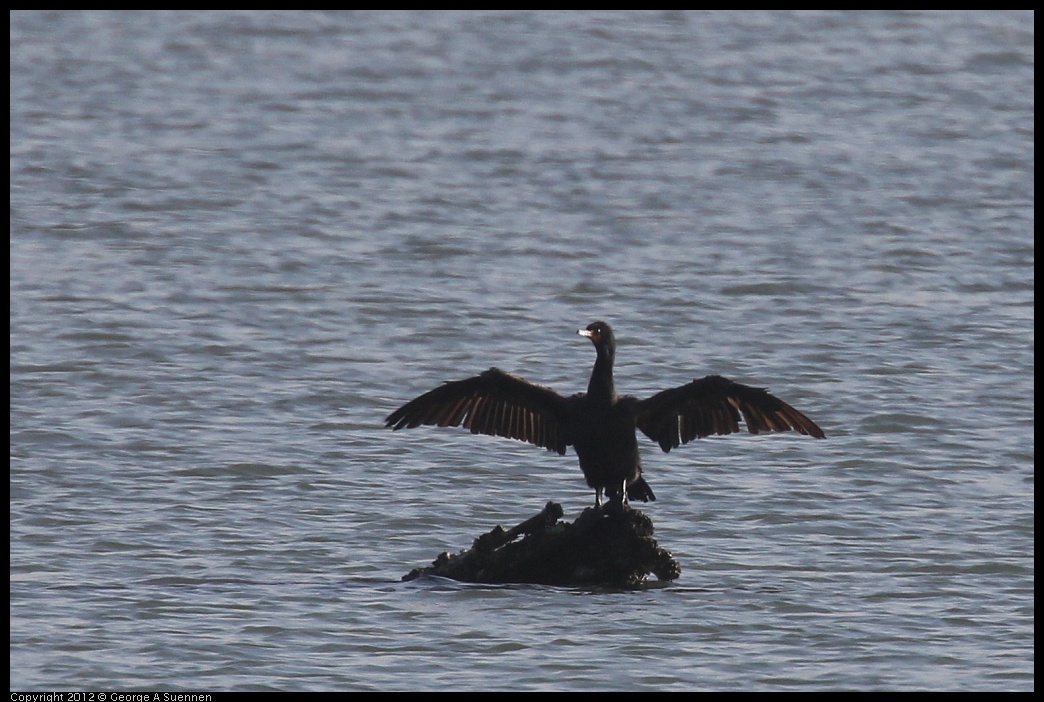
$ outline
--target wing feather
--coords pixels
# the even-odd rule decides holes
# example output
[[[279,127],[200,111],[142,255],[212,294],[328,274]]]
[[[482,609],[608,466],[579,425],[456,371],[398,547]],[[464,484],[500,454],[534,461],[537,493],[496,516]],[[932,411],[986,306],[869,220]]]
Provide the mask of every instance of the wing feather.
[[[477,376],[459,381],[448,382],[412,400],[390,414],[385,421],[386,426],[396,430],[424,425],[449,426],[462,426],[472,432],[521,440],[564,454],[569,443],[567,400],[557,392],[495,368],[491,368]]]
[[[756,434],[763,431],[794,431],[817,438],[825,438],[824,432],[808,417],[765,390],[744,385],[719,376],[708,376],[686,385],[665,390],[647,399],[635,402],[634,409],[638,428],[666,452],[697,438],[738,432],[741,417],[750,433]]]

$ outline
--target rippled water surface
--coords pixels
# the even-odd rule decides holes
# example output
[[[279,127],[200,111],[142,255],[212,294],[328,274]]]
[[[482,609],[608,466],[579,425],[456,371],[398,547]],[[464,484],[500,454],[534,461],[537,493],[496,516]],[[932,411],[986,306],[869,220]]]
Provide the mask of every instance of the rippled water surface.
[[[10,391],[11,689],[574,690],[1034,689],[1033,13],[154,13],[14,12],[11,16]],[[644,507],[684,572],[673,584],[628,592],[530,587],[481,587],[400,577],[493,527],[516,524],[556,499],[572,519],[593,500],[573,457],[454,429],[383,430],[385,414],[435,384],[497,366],[568,393],[584,389],[594,353],[574,330],[600,317],[617,328],[617,387],[641,397],[713,372],[772,390],[818,421],[829,438],[739,435],[704,440],[665,454],[642,438],[646,475],[660,500]]]

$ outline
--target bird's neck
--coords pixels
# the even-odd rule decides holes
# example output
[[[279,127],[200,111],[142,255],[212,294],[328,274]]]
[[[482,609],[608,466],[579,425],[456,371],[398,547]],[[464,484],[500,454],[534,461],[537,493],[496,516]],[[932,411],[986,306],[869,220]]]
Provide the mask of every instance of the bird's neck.
[[[604,398],[611,402],[615,402],[617,398],[613,377],[613,354],[599,348],[596,361],[589,381],[588,396]]]

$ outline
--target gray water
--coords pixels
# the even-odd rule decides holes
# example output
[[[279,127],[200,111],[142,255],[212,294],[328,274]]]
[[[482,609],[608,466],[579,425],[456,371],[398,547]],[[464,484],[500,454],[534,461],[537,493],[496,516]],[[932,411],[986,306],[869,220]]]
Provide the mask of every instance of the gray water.
[[[1034,547],[1034,14],[1022,12],[902,13],[16,13],[11,13],[10,432],[11,689],[592,690],[1034,689]],[[625,592],[399,579],[498,524],[515,525],[555,499],[572,519],[593,501],[574,458],[451,428],[387,432],[382,417],[431,386],[497,366],[570,394],[585,388],[594,351],[574,330],[601,317],[618,331],[617,387],[641,397],[713,372],[772,390],[822,425],[827,441],[792,435],[715,437],[666,453],[642,438],[646,476],[660,500],[643,506],[683,570],[675,583]]]

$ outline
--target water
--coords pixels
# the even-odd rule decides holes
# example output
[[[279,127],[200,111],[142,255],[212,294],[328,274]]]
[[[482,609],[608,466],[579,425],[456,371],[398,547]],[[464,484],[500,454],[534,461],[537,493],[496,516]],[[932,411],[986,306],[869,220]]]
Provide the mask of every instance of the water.
[[[11,14],[11,526],[11,689],[347,690],[1032,689],[1034,685],[1033,334],[1034,17],[1032,13],[70,13]],[[556,499],[572,519],[593,500],[574,461],[515,442],[432,428],[392,434],[381,428],[386,413],[434,385],[497,365],[568,393],[584,389],[594,353],[574,330],[602,317],[618,331],[618,387],[641,396],[714,372],[773,390],[821,424],[828,441],[788,435],[711,438],[666,454],[644,442],[645,474],[660,499],[646,509],[684,571],[678,582],[631,593],[398,579],[498,524],[514,525]]]

